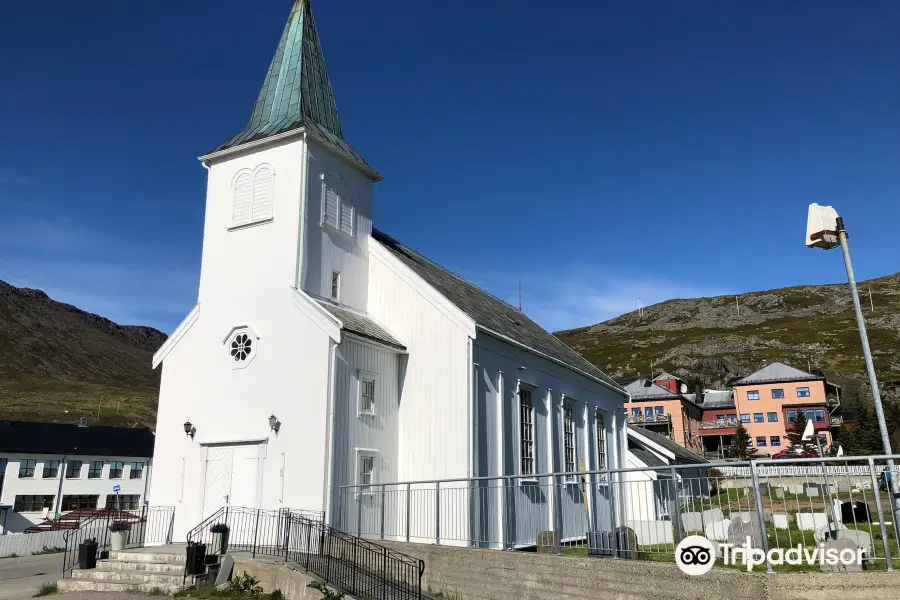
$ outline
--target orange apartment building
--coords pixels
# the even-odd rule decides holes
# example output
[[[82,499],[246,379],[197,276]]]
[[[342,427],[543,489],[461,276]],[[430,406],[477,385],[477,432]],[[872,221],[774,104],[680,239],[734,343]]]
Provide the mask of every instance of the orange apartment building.
[[[678,378],[664,373],[654,378],[642,376],[619,380],[631,397],[630,402],[625,405],[628,423],[639,426],[668,437],[683,447],[698,454],[703,453],[703,446],[700,436],[700,426],[703,410],[697,402],[695,394],[688,393],[687,385]]]
[[[739,423],[743,424],[753,440],[756,451],[761,454],[773,455],[790,446],[785,434],[791,429],[798,412],[803,412],[808,420],[812,421],[824,448],[832,444],[831,427],[843,427],[843,418],[832,414],[840,407],[841,386],[828,382],[823,374],[806,372],[775,361],[752,374],[730,381],[733,391],[730,399],[721,391],[714,401],[708,402],[704,399],[704,413],[700,431],[706,455],[715,454],[728,458],[728,447]]]

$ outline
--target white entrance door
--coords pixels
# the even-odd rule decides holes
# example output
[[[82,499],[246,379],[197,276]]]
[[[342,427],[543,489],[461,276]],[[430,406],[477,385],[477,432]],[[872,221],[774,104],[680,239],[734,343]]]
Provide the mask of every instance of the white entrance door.
[[[203,517],[207,517],[226,505],[238,507],[257,508],[257,478],[259,463],[265,456],[261,445],[254,444],[208,446],[207,451]]]

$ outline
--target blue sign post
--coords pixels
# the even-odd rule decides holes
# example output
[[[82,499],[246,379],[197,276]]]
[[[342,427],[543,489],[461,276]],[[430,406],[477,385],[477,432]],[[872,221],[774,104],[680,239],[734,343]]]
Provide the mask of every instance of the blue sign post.
[[[112,489],[116,496],[116,501],[115,506],[116,510],[119,510],[120,506],[119,499],[119,494],[121,490],[121,486],[117,484],[118,485],[114,485]]]

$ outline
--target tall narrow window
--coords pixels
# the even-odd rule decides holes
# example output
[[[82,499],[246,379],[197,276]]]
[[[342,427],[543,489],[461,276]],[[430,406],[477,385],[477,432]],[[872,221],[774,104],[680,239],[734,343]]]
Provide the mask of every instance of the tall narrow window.
[[[66,465],[66,470],[65,477],[68,479],[75,479],[80,478],[81,474],[82,464],[82,460],[69,460]]]
[[[331,175],[324,174],[320,176],[322,183],[322,224],[326,225],[351,237],[354,237],[355,213],[354,205],[355,193],[351,184],[347,181]]]
[[[268,219],[272,217],[272,205],[273,195],[274,173],[270,166],[265,165],[257,167],[254,176],[251,215],[251,221],[260,221]]]
[[[249,172],[243,172],[236,180],[234,186],[234,196],[232,222],[232,226],[237,226],[249,223],[251,219],[251,209],[253,197],[253,175]]]
[[[130,466],[129,479],[143,479],[144,462],[132,462]]]
[[[520,389],[519,393],[520,407],[520,466],[522,475],[532,475],[535,473],[534,466],[534,433],[533,412],[532,395],[530,389]]]
[[[258,165],[252,172],[248,169],[240,171],[233,183],[234,192],[231,227],[237,227],[251,223],[265,221],[271,219],[273,215],[274,169],[266,164]]]
[[[371,487],[375,482],[375,457],[370,454],[359,454],[358,461],[359,470],[357,483],[360,487],[360,492],[367,492],[371,491]]]
[[[571,404],[567,403],[563,406],[564,424],[564,470],[567,472],[574,472],[576,469],[575,444],[575,429],[573,415],[573,408]]]
[[[60,460],[48,460],[44,462],[42,478],[56,478],[58,475],[61,462]]]
[[[607,469],[607,463],[606,434],[605,430],[604,417],[603,413],[598,411],[596,417],[596,426],[597,430],[596,434],[597,454],[598,459],[597,464],[597,469]]]
[[[360,371],[359,377],[359,406],[358,411],[360,414],[375,415],[376,397],[376,375]]]
[[[331,280],[331,299],[339,302],[340,288],[340,271],[333,270]]]
[[[118,479],[122,478],[123,474],[124,466],[124,462],[120,461],[111,461],[110,464],[109,479]]]
[[[102,474],[104,465],[104,461],[91,461],[89,466],[88,475],[88,479],[98,479],[102,477]]]

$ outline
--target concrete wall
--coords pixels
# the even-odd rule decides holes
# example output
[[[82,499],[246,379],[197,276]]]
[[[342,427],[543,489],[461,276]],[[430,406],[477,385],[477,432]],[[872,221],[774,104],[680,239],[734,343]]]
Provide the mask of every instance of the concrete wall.
[[[303,571],[276,561],[256,559],[235,559],[233,574],[238,575],[246,573],[258,580],[266,593],[270,593],[276,589],[280,590],[287,600],[312,599],[319,599],[323,597],[321,592],[307,587],[307,585],[317,579]]]
[[[675,565],[641,561],[561,557],[546,555],[387,542],[383,545],[425,561],[426,568],[423,580],[423,593],[441,593],[444,597],[462,600],[487,600],[518,598],[523,600],[556,598],[595,600],[794,600],[893,600],[900,597],[900,573],[870,572],[857,574],[791,573],[771,575],[719,569],[700,577],[685,576]]]

